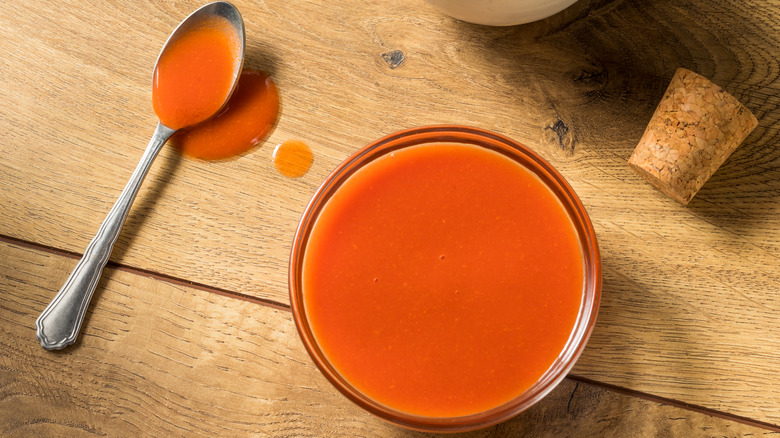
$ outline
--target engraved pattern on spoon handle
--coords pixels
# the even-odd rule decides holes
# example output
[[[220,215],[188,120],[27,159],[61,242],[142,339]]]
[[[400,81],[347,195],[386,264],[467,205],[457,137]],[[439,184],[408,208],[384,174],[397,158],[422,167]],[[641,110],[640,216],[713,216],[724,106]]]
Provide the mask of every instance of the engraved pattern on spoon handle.
[[[96,287],[126,218],[143,180],[163,145],[175,131],[159,123],[136,169],[114,205],[101,225],[96,235],[86,248],[84,254],[63,286],[36,321],[36,335],[44,348],[50,350],[61,349],[75,342],[92,295]]]

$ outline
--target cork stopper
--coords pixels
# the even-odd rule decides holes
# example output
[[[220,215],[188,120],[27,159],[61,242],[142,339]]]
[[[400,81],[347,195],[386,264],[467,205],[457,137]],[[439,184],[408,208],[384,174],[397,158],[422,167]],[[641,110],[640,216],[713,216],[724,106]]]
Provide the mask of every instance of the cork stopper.
[[[756,117],[735,98],[702,76],[683,68],[678,68],[637,146],[628,161],[629,165],[658,189],[679,202],[687,204],[711,176],[758,124]]]

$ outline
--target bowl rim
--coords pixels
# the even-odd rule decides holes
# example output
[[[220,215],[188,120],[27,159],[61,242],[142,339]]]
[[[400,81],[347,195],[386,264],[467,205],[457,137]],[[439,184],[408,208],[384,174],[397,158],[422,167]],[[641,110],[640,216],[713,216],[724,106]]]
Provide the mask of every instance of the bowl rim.
[[[595,324],[599,307],[602,281],[600,252],[594,229],[582,202],[562,175],[540,155],[524,145],[505,136],[479,128],[459,125],[433,125],[402,130],[373,141],[344,160],[320,185],[305,208],[294,235],[289,262],[288,283],[291,308],[297,330],[307,352],[327,380],[347,398],[365,410],[386,421],[414,430],[429,432],[460,432],[479,429],[497,424],[515,416],[540,400],[556,387],[569,372],[584,349]],[[583,254],[584,271],[583,298],[579,313],[569,338],[561,353],[537,383],[513,400],[483,412],[460,417],[428,417],[410,414],[392,409],[373,400],[352,386],[329,362],[318,346],[305,314],[301,285],[303,257],[311,230],[321,210],[327,203],[330,194],[334,193],[355,172],[375,159],[398,149],[429,143],[451,143],[470,144],[496,151],[512,159],[536,174],[555,194],[568,212],[578,234]]]

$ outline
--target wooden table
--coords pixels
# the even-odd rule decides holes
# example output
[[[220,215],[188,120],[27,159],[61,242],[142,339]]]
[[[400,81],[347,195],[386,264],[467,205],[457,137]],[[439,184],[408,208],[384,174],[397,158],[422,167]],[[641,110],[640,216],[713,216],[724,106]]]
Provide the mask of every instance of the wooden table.
[[[77,344],[60,352],[44,351],[35,338],[34,320],[63,283],[135,167],[156,123],[150,97],[152,64],[169,33],[200,2],[10,0],[0,16],[0,290],[0,436],[135,436],[142,435],[403,436],[415,434],[385,423],[358,409],[333,389],[313,365],[297,336],[290,312],[286,274],[292,236],[303,209],[319,184],[342,160],[372,140],[407,127],[446,123],[471,125],[499,132],[528,145],[555,165],[577,191],[590,214],[600,240],[604,270],[601,312],[589,345],[568,378],[547,398],[512,421],[472,434],[480,436],[764,436],[780,433],[780,63],[780,2],[713,0],[583,0],[549,19],[518,27],[490,28],[454,21],[418,0],[371,2],[304,0],[235,1],[246,21],[248,54],[245,66],[270,72],[281,90],[281,115],[271,135],[250,153],[228,161],[203,162],[166,147],[147,177],[93,299]],[[759,126],[686,208],[643,181],[625,164],[673,73],[680,66],[699,72],[737,97],[759,118]],[[271,165],[274,146],[292,138],[310,144],[316,157],[310,172],[298,179],[285,178]]]

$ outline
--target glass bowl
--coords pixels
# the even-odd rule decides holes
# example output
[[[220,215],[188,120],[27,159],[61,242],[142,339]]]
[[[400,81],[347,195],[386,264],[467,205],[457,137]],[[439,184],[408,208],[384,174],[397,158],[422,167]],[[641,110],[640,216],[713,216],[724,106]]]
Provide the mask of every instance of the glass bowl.
[[[439,432],[455,432],[473,430],[493,425],[511,418],[540,400],[554,388],[568,373],[583,350],[595,323],[601,292],[601,263],[595,233],[584,207],[574,191],[560,174],[546,161],[537,154],[523,145],[506,137],[480,129],[470,127],[445,125],[407,129],[380,139],[363,148],[343,162],[321,185],[304,211],[293,241],[289,270],[289,285],[291,304],[295,322],[304,345],[316,365],[325,376],[342,394],[365,410],[387,421],[413,430]],[[356,172],[379,157],[413,146],[442,143],[477,146],[496,152],[512,160],[536,175],[561,203],[573,226],[582,257],[583,271],[582,295],[578,312],[568,339],[555,360],[531,387],[509,401],[479,412],[456,416],[426,416],[402,411],[377,401],[360,390],[334,366],[322,349],[305,306],[307,294],[303,287],[303,265],[310,236],[318,217],[333,195]],[[522,367],[524,362],[518,357],[517,366]]]

